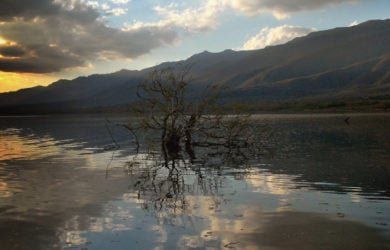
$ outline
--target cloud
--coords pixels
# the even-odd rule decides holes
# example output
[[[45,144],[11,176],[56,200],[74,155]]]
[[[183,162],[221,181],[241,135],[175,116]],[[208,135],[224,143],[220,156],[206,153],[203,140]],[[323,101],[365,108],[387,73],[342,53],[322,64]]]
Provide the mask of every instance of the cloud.
[[[6,58],[12,58],[24,56],[26,53],[26,51],[22,48],[18,46],[13,45],[9,45],[7,46],[0,46],[0,56]]]
[[[159,21],[146,23],[142,22],[136,22],[125,26],[125,30],[131,30],[138,29],[142,27],[165,27],[178,28],[184,30],[187,34],[203,32],[208,31],[214,29],[219,26],[218,18],[219,14],[223,12],[227,7],[223,4],[224,0],[208,0],[202,5],[198,7],[186,8],[181,8],[176,4],[171,4],[167,6],[156,6],[154,9],[161,18]]]
[[[10,0],[6,1],[0,1],[0,21],[6,21],[12,19],[16,17],[29,19],[41,15],[46,15],[55,14],[60,11],[60,6],[56,4],[52,4],[52,0],[36,0],[32,1],[16,0]]]
[[[111,7],[106,3],[105,3],[101,5],[101,9],[106,11],[111,9]]]
[[[130,1],[128,0],[111,0],[112,3],[117,4],[126,4]]]
[[[95,9],[99,8],[100,5],[99,2],[95,1],[87,1],[86,4],[88,7],[95,8]]]
[[[267,27],[260,30],[260,32],[251,38],[245,43],[241,49],[246,50],[260,49],[272,45],[276,45],[285,43],[297,37],[300,37],[306,35],[311,32],[316,30],[313,29],[294,26],[285,25],[272,28]]]
[[[153,22],[136,22],[128,24],[121,29],[109,27],[105,21],[105,15],[123,15],[128,11],[120,5],[129,3],[131,0],[113,0],[102,2],[95,0],[7,0],[0,2],[0,41],[7,41],[0,44],[0,71],[17,72],[35,72],[40,73],[60,71],[67,68],[82,67],[97,59],[133,59],[148,53],[153,49],[168,45],[176,44],[182,31],[188,35],[194,33],[205,32],[216,28],[220,25],[219,20],[222,13],[231,10],[249,15],[256,15],[264,13],[271,13],[278,18],[284,18],[295,12],[313,10],[332,4],[338,4],[354,2],[358,0],[245,0],[202,0],[200,5],[191,8],[184,4],[170,4],[166,6],[156,6],[154,10],[161,20]],[[283,31],[271,29],[262,32],[245,44],[243,48],[254,48],[282,42],[305,33],[291,30],[285,27]]]
[[[110,15],[118,16],[123,15],[127,13],[127,9],[121,8],[112,8],[114,9],[107,10],[106,13]]]
[[[92,1],[87,2],[83,0],[71,0],[65,1],[61,0],[36,0],[32,1],[15,0],[0,2],[0,59],[0,71],[41,73],[56,72],[68,68],[81,67],[96,59],[114,59],[123,58],[132,59],[150,52],[152,49],[175,43],[178,38],[177,32],[168,26],[162,27],[144,27],[137,29],[125,31],[107,26],[103,21],[102,14],[90,5],[97,5]]]
[[[124,29],[129,30],[138,29],[144,27],[173,27],[183,29],[187,34],[203,32],[217,28],[219,25],[219,16],[226,11],[232,11],[242,13],[245,15],[252,16],[263,14],[270,13],[278,19],[283,19],[288,17],[293,13],[303,11],[308,11],[318,9],[333,4],[339,4],[356,2],[361,0],[287,0],[203,0],[201,5],[197,7],[189,7],[185,8],[181,5],[172,3],[166,6],[156,6],[154,9],[161,19],[155,22],[142,22],[138,21],[132,24],[127,24]]]
[[[234,9],[239,11],[247,15],[253,16],[265,13],[270,13],[278,19],[283,19],[289,17],[291,13],[303,11],[309,11],[319,9],[325,6],[334,4],[338,4],[358,2],[360,0],[227,0],[229,5]]]
[[[350,26],[349,27],[355,26],[361,24],[359,22],[355,20],[356,21],[354,21],[348,25]]]
[[[170,8],[156,7],[157,12],[161,15],[165,17],[164,21],[169,25],[174,25],[179,26],[185,29],[185,31],[190,33],[207,31],[216,28],[218,25],[218,15],[224,11],[224,7],[217,1],[207,1],[204,5],[197,8],[190,8],[183,10],[176,10],[172,7]]]

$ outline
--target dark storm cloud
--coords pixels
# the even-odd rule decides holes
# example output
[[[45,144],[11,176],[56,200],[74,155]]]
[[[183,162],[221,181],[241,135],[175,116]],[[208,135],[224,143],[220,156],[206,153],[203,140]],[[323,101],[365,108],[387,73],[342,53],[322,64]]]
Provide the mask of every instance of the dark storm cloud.
[[[4,57],[20,57],[26,54],[26,51],[22,48],[18,46],[8,46],[6,47],[0,47],[0,55]]]
[[[88,61],[97,59],[134,58],[149,52],[151,49],[170,44],[176,41],[177,35],[175,31],[166,27],[146,27],[129,31],[125,31],[107,26],[103,21],[99,12],[87,6],[80,0],[59,1],[39,0],[30,1],[20,0],[8,0],[0,2],[0,37],[13,44],[13,47],[3,45],[0,61],[0,71],[19,72],[34,72],[38,73],[59,71],[65,68],[84,66]],[[15,58],[10,59],[12,53],[16,53]]]
[[[52,0],[2,0],[0,3],[0,19],[1,21],[13,19],[15,17],[23,17],[30,18],[39,15],[46,15],[55,14],[61,11],[59,5],[52,4]]]
[[[80,57],[64,52],[57,48],[52,48],[50,47],[37,45],[32,48],[35,54],[26,56],[21,55],[17,59],[4,57],[5,58],[0,58],[0,68],[2,71],[13,72],[23,72],[44,73],[55,72],[65,68],[74,67],[79,65],[83,65],[84,61],[80,60]],[[0,53],[1,55],[1,48]]]

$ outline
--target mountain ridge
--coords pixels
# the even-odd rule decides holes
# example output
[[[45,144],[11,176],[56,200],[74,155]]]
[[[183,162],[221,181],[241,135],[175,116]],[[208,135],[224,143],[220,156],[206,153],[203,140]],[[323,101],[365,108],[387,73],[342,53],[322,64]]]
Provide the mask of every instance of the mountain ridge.
[[[351,27],[341,27],[328,30],[313,32],[303,37],[296,38],[282,45],[269,46],[260,50],[242,51],[227,50],[216,53],[205,51],[194,55],[184,60],[173,62],[166,62],[159,65],[141,70],[128,70],[124,69],[110,74],[96,74],[88,76],[78,77],[72,80],[59,80],[46,87],[35,87],[7,93],[0,93],[0,113],[12,113],[12,109],[22,110],[29,105],[34,105],[41,108],[46,105],[51,105],[50,112],[56,112],[56,107],[60,107],[57,111],[66,111],[68,106],[70,112],[78,108],[91,110],[101,107],[110,107],[126,105],[136,98],[135,92],[136,86],[147,78],[151,71],[167,67],[175,67],[179,64],[192,65],[191,72],[193,80],[193,86],[202,86],[206,84],[217,83],[229,87],[229,101],[237,100],[241,102],[254,103],[262,103],[279,102],[320,99],[318,100],[346,99],[386,95],[390,94],[390,19],[384,20],[373,20]]]

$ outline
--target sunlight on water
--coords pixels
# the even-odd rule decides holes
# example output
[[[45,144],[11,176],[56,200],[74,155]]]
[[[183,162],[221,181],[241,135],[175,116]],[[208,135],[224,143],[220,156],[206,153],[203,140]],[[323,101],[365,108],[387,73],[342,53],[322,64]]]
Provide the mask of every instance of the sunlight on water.
[[[16,129],[7,129],[0,132],[0,161],[15,160],[36,160],[54,156],[58,156],[62,154],[70,155],[72,148],[77,148],[82,147],[82,143],[74,143],[73,140],[61,140],[59,141],[46,135],[42,136],[37,136],[33,134],[23,134],[23,131]]]
[[[8,129],[4,131],[0,131],[0,160],[11,160],[18,159],[33,160],[56,154],[55,141],[49,138],[42,138],[38,139],[34,138],[26,138],[19,135],[20,131],[16,129]]]
[[[347,127],[340,115],[292,116],[260,116],[253,119],[261,125],[261,135],[265,148],[260,157],[243,164],[228,164],[220,159],[209,159],[208,165],[183,161],[175,162],[175,171],[164,166],[160,158],[146,154],[134,155],[133,147],[122,130],[112,130],[119,147],[114,151],[112,139],[107,133],[103,118],[63,117],[8,118],[6,125],[0,124],[0,246],[5,249],[236,249],[314,249],[326,245],[333,249],[385,249],[389,247],[390,223],[389,151],[390,141],[388,130],[390,116],[352,116]]]

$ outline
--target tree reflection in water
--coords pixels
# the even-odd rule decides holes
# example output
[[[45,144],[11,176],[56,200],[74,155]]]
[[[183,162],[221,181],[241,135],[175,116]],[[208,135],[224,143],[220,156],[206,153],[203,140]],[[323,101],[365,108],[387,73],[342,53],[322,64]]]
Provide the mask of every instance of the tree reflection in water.
[[[126,164],[126,171],[134,183],[128,188],[135,191],[137,200],[141,207],[154,217],[157,221],[153,228],[162,234],[177,233],[177,236],[170,235],[165,239],[157,243],[171,246],[177,242],[181,249],[202,248],[208,246],[212,249],[228,248],[247,249],[261,249],[261,247],[303,249],[314,249],[327,244],[333,249],[382,249],[388,242],[381,235],[379,230],[371,228],[359,223],[319,213],[297,212],[293,210],[262,210],[261,206],[265,206],[266,200],[262,200],[263,205],[258,207],[251,204],[239,204],[240,197],[229,201],[229,195],[226,191],[228,183],[224,178],[228,175],[236,179],[246,179],[251,177],[255,170],[250,166],[255,166],[249,155],[251,151],[241,148],[234,149],[240,151],[239,157],[235,157],[223,148],[207,149],[197,153],[200,159],[195,162],[184,158],[164,158],[165,154],[139,154]],[[270,200],[274,196],[260,195],[261,199],[267,196]],[[237,192],[233,186],[229,191]],[[203,230],[194,232],[190,228]],[[274,194],[275,198],[284,195]],[[172,226],[177,229],[171,229],[165,226]],[[209,157],[211,155],[218,157]]]
[[[186,184],[186,171],[192,171],[200,187],[204,187],[203,183],[209,182],[208,177],[204,174],[210,171],[220,171],[224,166],[243,167],[243,163],[249,159],[255,159],[253,155],[257,153],[258,136],[258,130],[250,120],[250,115],[245,115],[230,107],[228,113],[221,108],[221,96],[227,92],[215,83],[195,90],[190,83],[191,79],[190,74],[191,64],[183,67],[163,68],[152,72],[149,79],[138,85],[137,92],[138,101],[132,104],[133,119],[121,126],[128,130],[133,137],[138,152],[142,148],[149,152],[143,160],[138,154],[137,160],[129,161],[128,166],[129,173],[142,171],[134,185],[138,192],[138,199],[145,197],[150,202],[143,204],[145,208],[163,209],[164,207],[172,210],[186,210],[185,189],[190,187]],[[215,184],[208,183],[207,187],[211,189],[216,188]]]
[[[219,193],[219,189],[222,184],[223,172],[227,169],[241,169],[238,171],[234,171],[234,178],[238,179],[242,179],[249,169],[249,156],[254,153],[246,148],[234,148],[227,149],[223,147],[215,147],[213,148],[201,148],[197,153],[198,157],[196,161],[189,157],[171,158],[166,153],[160,153],[136,154],[126,165],[126,172],[132,180],[129,189],[134,190],[137,195],[138,202],[142,203],[142,208],[154,212],[156,217],[170,224],[176,224],[172,221],[169,221],[170,217],[182,215],[190,215],[193,208],[192,200],[187,199],[187,196],[209,196],[212,202],[208,207],[217,209],[223,198]]]
[[[262,142],[269,147],[277,148],[273,159],[263,154],[262,147],[194,147],[195,159],[183,151],[176,157],[165,158],[165,154],[155,150],[129,157],[133,148],[121,127],[114,135],[119,145],[124,145],[115,154],[106,179],[105,168],[113,152],[96,150],[111,144],[110,138],[100,140],[105,128],[97,130],[97,121],[89,118],[24,118],[18,122],[27,121],[35,125],[34,135],[19,133],[24,130],[6,130],[11,136],[3,136],[0,141],[13,146],[14,150],[0,164],[0,192],[3,196],[0,203],[0,249],[7,249],[192,249],[221,249],[225,248],[250,249],[316,249],[326,246],[330,249],[388,249],[388,241],[382,238],[383,230],[388,240],[389,217],[387,211],[389,207],[388,169],[389,155],[388,117],[379,119],[382,125],[378,128],[378,121],[364,115],[360,124],[357,116],[353,118],[353,123],[347,127],[339,116],[298,118],[294,115],[266,119],[262,122],[252,117],[257,136],[256,145]],[[256,122],[268,124],[272,129],[260,132]],[[129,178],[123,175],[123,165],[128,174]],[[154,141],[155,147],[160,148],[160,142]],[[91,136],[87,140],[79,135]],[[42,129],[41,124],[51,124]],[[122,117],[117,122],[123,121],[128,118]],[[22,129],[30,123],[23,123]]]

